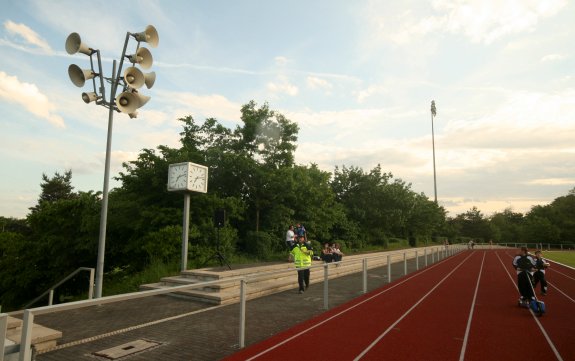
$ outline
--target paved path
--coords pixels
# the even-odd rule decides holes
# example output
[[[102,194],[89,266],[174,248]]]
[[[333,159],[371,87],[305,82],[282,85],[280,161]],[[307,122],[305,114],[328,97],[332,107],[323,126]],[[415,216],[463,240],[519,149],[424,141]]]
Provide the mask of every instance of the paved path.
[[[148,360],[180,361],[185,360],[218,360],[239,350],[239,304],[215,306],[168,296],[156,296],[139,299],[37,316],[36,322],[64,333],[57,349],[37,355],[36,359],[40,361],[52,361],[109,360],[93,353],[140,339],[157,342],[158,346],[118,359],[131,361]],[[247,301],[245,343],[247,347],[323,312],[323,283],[312,284],[305,294],[297,294],[297,287],[291,290]],[[361,273],[329,280],[329,306],[334,307],[361,295],[363,286]],[[368,271],[368,292],[387,283],[387,267]],[[403,262],[392,265],[392,281],[403,275]],[[415,271],[415,260],[409,260],[408,272]]]

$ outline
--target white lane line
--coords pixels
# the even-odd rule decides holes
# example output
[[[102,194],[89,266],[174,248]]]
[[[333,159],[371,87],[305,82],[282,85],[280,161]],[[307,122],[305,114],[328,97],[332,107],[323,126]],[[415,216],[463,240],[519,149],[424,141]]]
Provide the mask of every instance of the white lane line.
[[[558,271],[554,268],[547,268],[546,270],[547,272],[551,271],[553,273],[557,273],[563,276],[572,280],[575,280],[575,278],[563,273],[563,272]],[[552,261],[552,263],[558,263],[553,261]],[[560,264],[563,266],[566,266],[564,265]]]
[[[575,300],[569,296],[552,283],[548,282],[548,285],[552,287],[556,290],[563,295],[572,302],[575,303]]]
[[[371,300],[379,296],[420,275],[434,268],[448,260],[447,258],[442,260],[427,267],[413,275],[407,277],[401,281],[386,289],[381,291],[358,303],[320,322],[276,344],[247,359],[246,361],[250,361],[255,359],[283,345],[332,320]],[[458,254],[451,257],[457,257],[463,254],[461,253]]]
[[[470,311],[469,316],[462,347],[459,360],[462,361],[464,360],[465,353],[469,335],[474,310],[477,296],[481,277],[485,258],[486,252],[484,252],[482,261],[477,281],[474,295]]]
[[[553,343],[537,317],[531,309],[529,307],[529,310],[533,318],[537,324],[554,353],[558,361],[563,361],[562,357]],[[497,254],[497,256],[500,262],[510,279],[512,283],[518,292],[519,292],[518,287],[508,270],[499,256],[499,254]]]
[[[391,325],[367,347],[353,360],[356,361],[362,358],[366,354],[386,335],[400,322],[412,311],[426,298],[433,292],[448,278],[468,259],[475,253],[471,252],[465,259],[450,272],[440,281],[428,292],[399,318]]]

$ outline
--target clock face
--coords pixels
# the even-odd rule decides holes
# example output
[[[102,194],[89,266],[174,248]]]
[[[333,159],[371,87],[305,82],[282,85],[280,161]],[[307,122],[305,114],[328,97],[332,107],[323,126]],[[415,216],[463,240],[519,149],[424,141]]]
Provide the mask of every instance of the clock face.
[[[179,163],[177,164],[172,164],[169,166],[168,183],[168,191],[186,190],[188,183],[188,163]]]
[[[193,191],[205,193],[207,192],[208,177],[208,167],[190,162],[186,162],[182,163],[170,164],[168,174],[168,191]]]
[[[190,169],[188,181],[189,183],[189,189],[194,191],[207,193],[208,171],[207,167],[203,166],[196,165],[192,163]]]

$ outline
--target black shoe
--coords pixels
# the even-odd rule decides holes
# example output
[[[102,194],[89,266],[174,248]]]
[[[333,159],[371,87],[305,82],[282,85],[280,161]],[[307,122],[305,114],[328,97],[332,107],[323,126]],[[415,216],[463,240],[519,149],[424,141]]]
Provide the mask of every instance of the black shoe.
[[[304,292],[304,290],[299,290],[299,294],[303,294]]]
[[[305,287],[305,291],[306,290],[309,288],[309,284],[308,283]]]

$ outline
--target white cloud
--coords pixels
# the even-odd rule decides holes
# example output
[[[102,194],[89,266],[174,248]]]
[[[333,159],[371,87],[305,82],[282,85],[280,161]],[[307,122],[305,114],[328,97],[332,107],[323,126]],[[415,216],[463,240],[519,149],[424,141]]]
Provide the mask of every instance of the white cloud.
[[[275,94],[286,94],[290,96],[296,96],[299,92],[298,87],[290,83],[286,76],[279,76],[277,82],[269,82],[267,85],[267,89],[271,92]]]
[[[362,103],[368,98],[372,96],[377,94],[381,94],[386,92],[386,88],[384,86],[376,85],[372,85],[367,88],[356,93],[356,98],[358,103]]]
[[[552,62],[559,61],[565,59],[565,56],[560,54],[548,54],[541,58],[541,62]]]
[[[319,78],[314,76],[308,76],[306,80],[307,80],[307,85],[312,89],[322,89],[328,91],[329,91],[334,87],[331,83],[324,79]]]
[[[59,128],[66,128],[64,121],[59,115],[54,114],[56,107],[38,88],[35,84],[20,82],[17,77],[8,75],[0,70],[0,99],[2,99],[19,104],[27,109],[31,113],[41,118],[47,119],[49,123]]]
[[[205,95],[198,95],[190,93],[176,92],[164,92],[161,96],[163,101],[175,104],[177,108],[175,111],[178,117],[185,116],[192,114],[197,119],[198,115],[206,117],[213,117],[220,120],[237,121],[241,118],[241,105],[231,101],[225,97],[219,94]]]
[[[476,42],[488,44],[507,35],[533,31],[542,19],[556,14],[569,3],[565,0],[451,0],[434,0],[431,5],[436,14],[430,16],[424,13],[426,7],[415,7],[415,11],[410,10],[399,13],[389,10],[389,5],[376,2],[371,3],[367,15],[373,27],[379,36],[398,44],[407,43],[414,39],[426,34],[439,32],[461,34]]]
[[[575,178],[544,178],[542,179],[534,179],[527,182],[526,183],[530,185],[575,185]]]
[[[289,61],[287,57],[282,56],[278,56],[274,58],[274,60],[276,65],[282,66],[286,65]]]
[[[30,28],[24,24],[17,24],[9,20],[7,20],[4,24],[5,29],[11,34],[16,35],[24,40],[28,43],[37,47],[41,49],[47,53],[51,53],[52,50],[47,42],[42,38],[34,31]]]

